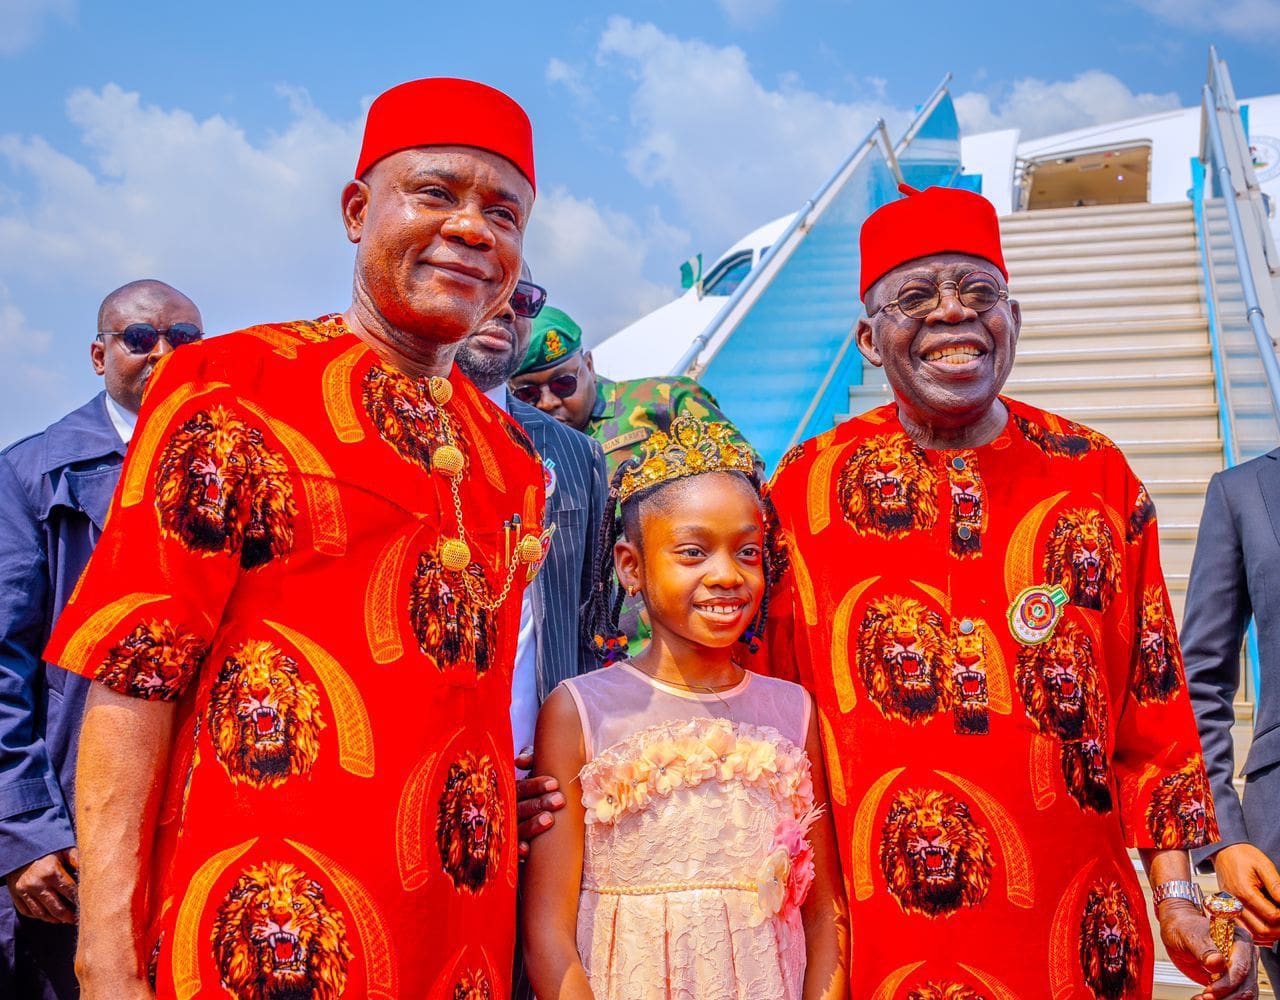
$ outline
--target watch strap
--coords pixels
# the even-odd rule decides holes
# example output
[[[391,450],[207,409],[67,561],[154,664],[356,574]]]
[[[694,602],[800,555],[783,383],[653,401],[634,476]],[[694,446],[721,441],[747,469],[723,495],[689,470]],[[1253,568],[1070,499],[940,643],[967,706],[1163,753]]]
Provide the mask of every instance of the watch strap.
[[[1153,890],[1153,904],[1156,905],[1169,899],[1183,899],[1192,903],[1198,908],[1203,908],[1204,895],[1201,889],[1196,882],[1188,880],[1170,880],[1157,884]]]

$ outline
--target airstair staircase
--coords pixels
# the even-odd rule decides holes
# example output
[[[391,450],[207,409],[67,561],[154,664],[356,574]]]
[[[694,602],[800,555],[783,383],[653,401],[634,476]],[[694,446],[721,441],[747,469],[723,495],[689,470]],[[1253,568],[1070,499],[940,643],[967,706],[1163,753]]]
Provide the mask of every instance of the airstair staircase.
[[[1093,427],[1114,439],[1153,496],[1158,511],[1162,562],[1177,619],[1181,622],[1189,572],[1208,479],[1225,464],[1196,225],[1191,203],[1115,205],[1015,213],[1000,220],[1012,295],[1022,306],[1023,326],[1006,394]],[[850,388],[850,413],[861,413],[891,398],[880,372],[868,373],[868,383]],[[1235,734],[1237,759],[1243,761],[1251,737],[1253,705],[1243,689],[1237,699]],[[1189,996],[1158,943],[1156,997]],[[1230,241],[1220,227],[1209,227],[1212,242]],[[1217,889],[1211,876],[1200,878],[1206,893]]]

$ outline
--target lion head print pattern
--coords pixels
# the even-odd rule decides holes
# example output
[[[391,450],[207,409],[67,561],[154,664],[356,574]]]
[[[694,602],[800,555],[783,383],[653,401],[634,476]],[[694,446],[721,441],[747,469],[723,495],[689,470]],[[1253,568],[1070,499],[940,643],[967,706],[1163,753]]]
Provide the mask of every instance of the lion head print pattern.
[[[431,471],[431,456],[438,447],[450,445],[460,448],[466,457],[465,443],[453,432],[453,426],[430,396],[426,380],[415,379],[403,373],[375,365],[364,376],[362,382],[362,400],[365,411],[380,437],[405,460],[417,465],[425,471]]]
[[[870,438],[859,446],[847,460],[838,478],[838,500],[845,520],[860,534],[872,534],[884,538],[896,537],[913,530],[933,528],[938,514],[938,474],[929,462],[926,453],[904,433],[895,432]]]
[[[1141,704],[1168,702],[1179,691],[1183,683],[1178,660],[1178,642],[1172,615],[1161,587],[1152,585],[1144,589],[1140,611],[1138,649],[1131,686],[1135,699]]]
[[[989,1000],[985,994],[967,985],[952,981],[931,980],[911,989],[905,1000]]]
[[[104,660],[95,673],[94,679],[120,693],[149,700],[166,701],[176,699],[186,687],[207,653],[207,645],[203,639],[193,634],[181,632],[167,620],[149,620],[139,624],[118,643],[109,649]]]
[[[1057,430],[1046,427],[1019,414],[1013,413],[1011,419],[1028,441],[1047,455],[1055,457],[1081,458],[1097,448],[1105,446],[1110,443],[1106,437],[1080,424],[1058,417],[1053,418],[1061,428]]]
[[[326,726],[316,685],[300,677],[296,661],[270,642],[248,639],[228,655],[212,687],[208,711],[208,729],[216,755],[232,782],[256,788],[278,787],[291,777],[309,775],[320,753],[320,733]]]
[[[169,437],[157,467],[156,499],[162,536],[176,539],[191,551],[238,554],[242,566],[252,570],[288,553],[293,545],[297,508],[286,458],[266,445],[263,433],[220,405],[193,414]]]
[[[888,888],[905,913],[939,918],[982,903],[989,891],[994,865],[988,834],[972,814],[969,804],[940,789],[910,788],[898,792],[893,799],[882,828],[879,853],[880,866]]]
[[[1080,922],[1079,958],[1084,981],[1096,1000],[1121,1000],[1126,997],[1137,996],[1143,955],[1143,941],[1132,913],[1132,903],[1123,888],[1115,881],[1101,880],[1091,885]]]
[[[1061,751],[1061,768],[1067,792],[1084,810],[1102,814],[1110,812],[1112,806],[1110,758],[1103,734],[1063,743]]]
[[[969,620],[970,631],[964,631],[958,622],[953,629],[952,677],[954,693],[953,714],[955,732],[966,735],[986,735],[989,730],[988,652],[984,630],[978,623]]]
[[[1212,800],[1201,755],[1197,753],[1191,756],[1181,769],[1163,778],[1153,793],[1146,812],[1147,826],[1156,846],[1163,849],[1206,845],[1214,814]]]
[[[1064,619],[1047,642],[1019,649],[1015,681],[1027,716],[1040,733],[1058,743],[1062,773],[1067,792],[1083,810],[1106,814],[1113,808],[1112,775],[1107,738],[1106,703],[1097,666],[1093,641],[1075,621]]]
[[[946,631],[941,616],[916,599],[899,595],[891,595],[869,603],[861,621],[857,645],[857,663],[860,676],[871,699],[886,718],[913,723],[926,722],[936,714],[951,708],[954,692],[951,659]]]
[[[438,804],[436,827],[436,841],[444,870],[457,890],[477,894],[499,870],[505,838],[505,814],[497,773],[489,756],[467,752],[451,763]]]
[[[1137,495],[1130,513],[1126,527],[1126,541],[1132,544],[1141,536],[1147,525],[1155,519],[1156,515],[1155,505],[1144,484],[1139,483]]]
[[[481,970],[473,970],[463,974],[454,986],[450,996],[451,1000],[493,1000],[494,994],[488,977]]]
[[[977,455],[971,451],[963,451],[947,460],[946,467],[950,498],[950,541],[952,554],[961,557],[976,557],[981,551],[983,534],[987,525],[987,510],[982,479],[978,468]]]
[[[212,944],[223,987],[234,1000],[337,1000],[344,992],[353,951],[348,943],[345,916],[327,897],[323,886],[291,862],[268,861],[244,868],[218,909],[212,933]]]
[[[1080,607],[1105,612],[1119,587],[1122,566],[1121,555],[1111,528],[1099,511],[1089,508],[1073,508],[1060,514],[1048,538],[1043,572],[1047,581],[1064,587],[1072,603]]]
[[[482,566],[474,561],[463,571],[446,570],[433,553],[423,553],[420,557],[411,586],[409,611],[411,622],[420,650],[433,658],[438,668],[442,670],[461,664],[472,664],[477,673],[484,673],[490,667],[497,648],[497,611],[485,606],[491,602],[491,591]]]

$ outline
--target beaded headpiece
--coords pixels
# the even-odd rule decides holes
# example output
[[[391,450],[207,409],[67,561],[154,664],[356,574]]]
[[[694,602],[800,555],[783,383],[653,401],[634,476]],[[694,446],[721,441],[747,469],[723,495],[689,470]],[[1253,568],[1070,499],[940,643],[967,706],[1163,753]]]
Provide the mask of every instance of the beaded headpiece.
[[[639,463],[624,473],[619,488],[619,501],[623,502],[636,493],[662,483],[697,474],[724,471],[736,471],[750,475],[754,469],[752,455],[748,449],[735,442],[733,429],[724,422],[703,421],[686,414],[673,419],[668,434],[656,430],[644,443]]]

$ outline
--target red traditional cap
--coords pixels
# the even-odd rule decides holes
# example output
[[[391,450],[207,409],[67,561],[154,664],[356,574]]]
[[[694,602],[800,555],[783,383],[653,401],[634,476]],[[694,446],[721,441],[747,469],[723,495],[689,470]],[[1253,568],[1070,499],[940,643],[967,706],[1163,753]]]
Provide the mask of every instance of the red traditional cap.
[[[963,189],[932,187],[920,191],[902,183],[898,190],[907,197],[886,204],[871,215],[862,226],[860,237],[861,261],[860,296],[864,298],[869,287],[894,268],[911,260],[942,253],[960,253],[980,257],[995,265],[1007,281],[1008,273],[1003,257],[997,216],[993,204],[980,195]]]
[[[379,160],[395,152],[419,146],[448,145],[470,146],[490,151],[511,161],[536,189],[531,124],[524,110],[509,96],[489,86],[473,81],[450,78],[430,78],[403,83],[384,92],[370,105],[355,177],[360,178]]]

